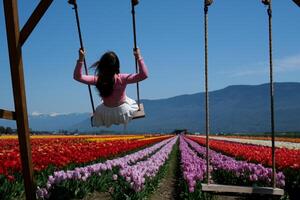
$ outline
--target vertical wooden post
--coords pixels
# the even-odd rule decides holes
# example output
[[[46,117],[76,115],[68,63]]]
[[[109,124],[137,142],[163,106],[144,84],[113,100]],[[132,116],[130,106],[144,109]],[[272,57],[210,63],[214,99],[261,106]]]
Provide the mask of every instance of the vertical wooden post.
[[[21,48],[21,44],[19,42],[19,35],[20,37],[18,15],[17,0],[3,0],[5,16],[7,36],[9,55],[11,71],[12,82],[14,99],[16,119],[17,123],[18,136],[21,156],[22,168],[23,175],[26,195],[26,200],[32,200],[36,199],[35,190],[36,189],[33,174],[30,139],[28,122],[28,118],[26,102],[25,88],[23,68]]]

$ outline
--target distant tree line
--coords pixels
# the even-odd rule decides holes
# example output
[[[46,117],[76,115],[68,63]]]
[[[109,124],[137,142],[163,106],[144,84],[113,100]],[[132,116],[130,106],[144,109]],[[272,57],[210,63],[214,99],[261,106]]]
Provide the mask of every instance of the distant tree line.
[[[176,129],[170,134],[177,134],[175,135],[184,134],[188,134],[188,130],[186,129]]]
[[[12,134],[16,132],[10,127],[8,127],[0,126],[0,134]]]
[[[57,132],[52,132],[55,134],[71,135],[78,134],[79,132],[79,130],[78,129],[72,130],[59,129]]]

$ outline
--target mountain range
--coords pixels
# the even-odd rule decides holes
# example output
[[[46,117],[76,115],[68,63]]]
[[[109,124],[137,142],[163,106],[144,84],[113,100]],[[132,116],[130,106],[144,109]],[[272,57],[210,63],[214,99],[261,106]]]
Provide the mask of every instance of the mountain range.
[[[89,132],[93,131],[98,132],[116,131],[121,133],[126,132],[135,132],[139,133],[150,132],[169,132],[175,129],[187,129],[193,132],[205,132],[205,93],[199,93],[177,96],[170,98],[154,100],[141,100],[145,107],[146,117],[142,119],[133,120],[124,131],[124,126],[113,126],[109,129],[105,128],[94,128],[90,127],[90,113],[79,113],[47,115],[48,114],[35,114],[29,116],[29,125],[32,130],[47,131],[70,130],[78,130],[81,132]],[[226,133],[239,132],[270,132],[270,103],[269,84],[262,84],[260,85],[237,85],[229,86],[223,89],[209,92],[210,128],[211,132],[222,132]],[[286,131],[300,131],[300,83],[283,82],[285,83],[275,83],[275,105],[275,130],[283,132]],[[1,120],[0,125],[14,127],[14,123],[7,121]]]

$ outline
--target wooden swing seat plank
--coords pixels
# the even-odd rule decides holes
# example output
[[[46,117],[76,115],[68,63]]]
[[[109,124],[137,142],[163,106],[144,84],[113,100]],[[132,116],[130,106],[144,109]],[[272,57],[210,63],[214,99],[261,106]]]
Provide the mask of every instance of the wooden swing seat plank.
[[[143,104],[139,104],[140,106],[140,110],[137,111],[133,113],[133,115],[132,119],[137,119],[146,117],[145,116],[144,108]],[[91,123],[91,126],[94,127],[93,122],[93,117],[92,115],[90,119]],[[1,115],[1,111],[0,109],[0,113]]]
[[[7,111],[7,110],[0,109],[0,119],[15,120],[16,120],[15,112],[11,111]]]
[[[229,193],[234,194],[232,193],[247,194],[251,194],[264,195],[279,196],[283,196],[284,194],[284,190],[279,188],[265,187],[257,187],[237,186],[229,185],[209,184],[201,184],[202,186],[202,191],[205,192],[219,193],[224,194]]]
[[[141,109],[133,113],[133,115],[132,119],[144,118],[145,116],[144,108],[143,104],[138,104],[141,106],[139,108]]]

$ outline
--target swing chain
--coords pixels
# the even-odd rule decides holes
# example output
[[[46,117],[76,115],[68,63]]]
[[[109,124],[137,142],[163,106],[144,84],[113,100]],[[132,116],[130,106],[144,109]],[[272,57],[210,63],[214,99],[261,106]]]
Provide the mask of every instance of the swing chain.
[[[204,11],[206,15],[208,12],[208,6],[204,6]]]
[[[76,0],[68,0],[68,3],[74,6],[72,9],[77,9],[77,5]]]
[[[262,3],[265,5],[270,5],[271,0],[262,0]]]
[[[131,0],[131,1],[134,7],[135,6],[139,4],[139,0]]]
[[[270,18],[271,16],[272,18],[272,11],[270,7],[269,7],[267,11]]]
[[[205,0],[205,7],[206,7],[210,6],[213,2],[213,0]]]
[[[80,49],[84,49],[82,36],[81,31],[79,17],[76,0],[68,0],[68,3],[74,6],[72,9],[75,10],[75,14],[76,20],[77,28],[79,39],[80,45]],[[91,87],[92,86],[88,85],[88,88],[90,99],[93,112],[94,114],[95,112],[95,108],[92,94]],[[84,66],[86,75],[88,75],[88,71],[87,64],[85,58],[84,59]]]
[[[204,11],[206,15],[208,12],[208,8],[213,2],[213,0],[205,0],[204,3]]]
[[[262,3],[267,6],[268,6],[268,10],[267,10],[269,17],[272,17],[272,11],[270,7],[271,3],[271,0],[262,0]]]

